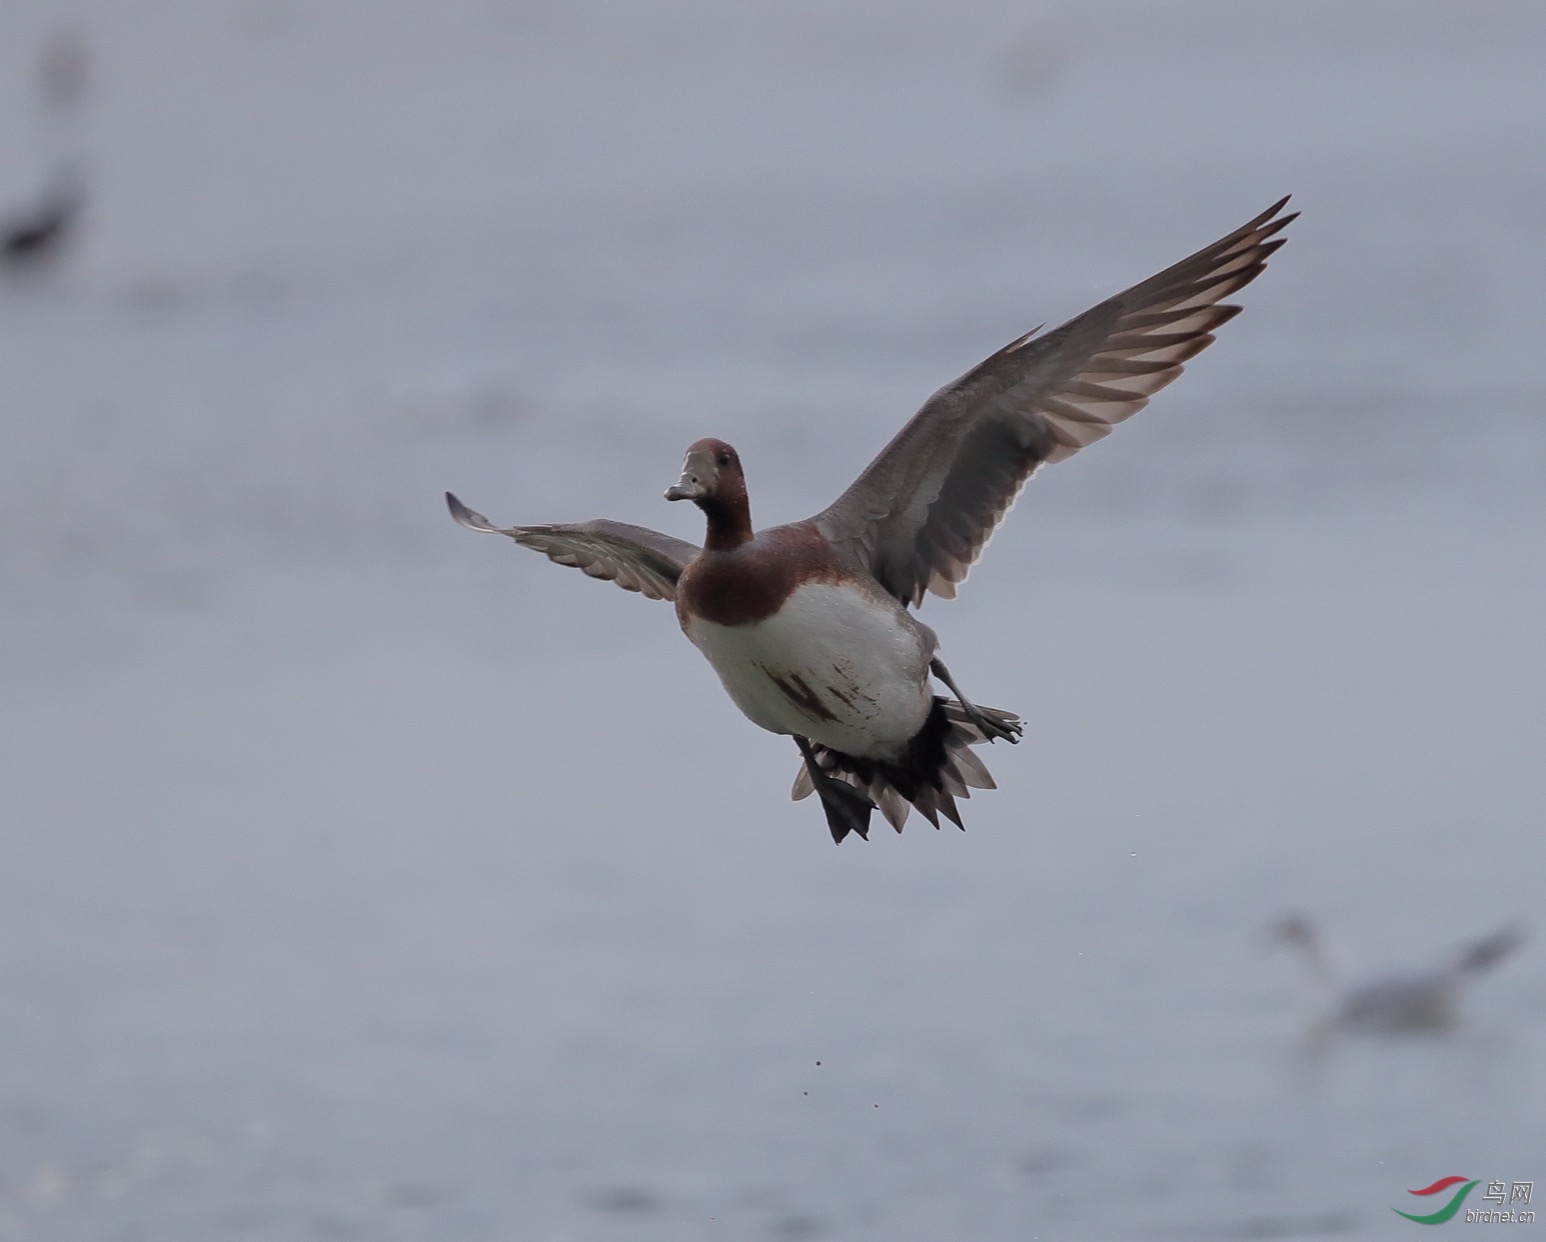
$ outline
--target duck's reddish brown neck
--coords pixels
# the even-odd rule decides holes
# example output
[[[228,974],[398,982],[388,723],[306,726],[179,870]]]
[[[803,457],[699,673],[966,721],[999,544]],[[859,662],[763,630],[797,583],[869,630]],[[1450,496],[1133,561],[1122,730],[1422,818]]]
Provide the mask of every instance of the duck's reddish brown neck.
[[[714,494],[696,501],[708,521],[704,548],[709,551],[731,551],[751,541],[753,536],[748,499],[743,480],[739,478],[724,479]]]

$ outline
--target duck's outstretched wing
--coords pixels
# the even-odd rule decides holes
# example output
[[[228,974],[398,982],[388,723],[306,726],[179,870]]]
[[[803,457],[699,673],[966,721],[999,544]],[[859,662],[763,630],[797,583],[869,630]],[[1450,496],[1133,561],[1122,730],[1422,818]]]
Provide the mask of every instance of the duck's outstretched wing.
[[[619,586],[654,599],[674,600],[679,575],[701,549],[690,543],[643,527],[602,519],[575,524],[497,527],[448,492],[445,497],[452,516],[465,529],[507,535],[522,545],[540,551],[559,564],[579,568],[589,576],[616,582]]]
[[[1061,460],[1108,434],[1112,426],[1143,408],[1151,395],[1180,375],[1183,364],[1213,341],[1212,332],[1241,309],[1219,301],[1253,280],[1284,239],[1273,237],[1298,214],[1280,215],[1287,197],[1239,229],[1170,268],[1090,309],[1049,334],[1022,336],[934,395],[835,503],[813,519],[825,535],[864,565],[903,604],[918,605],[928,591],[950,599],[1029,477],[1041,464]]]
[[[1458,974],[1482,973],[1510,954],[1522,944],[1525,937],[1523,928],[1517,924],[1510,924],[1491,935],[1466,946],[1458,953],[1451,969]]]

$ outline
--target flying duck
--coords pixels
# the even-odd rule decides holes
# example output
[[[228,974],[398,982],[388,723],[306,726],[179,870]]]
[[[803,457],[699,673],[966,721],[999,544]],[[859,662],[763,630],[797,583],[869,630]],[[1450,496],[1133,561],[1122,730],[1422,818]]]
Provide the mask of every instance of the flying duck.
[[[971,746],[1019,739],[1023,725],[1014,713],[975,705],[960,690],[937,654],[938,636],[911,613],[929,593],[951,599],[1024,484],[1041,465],[1069,457],[1145,406],[1240,308],[1220,301],[1255,278],[1284,239],[1274,237],[1298,214],[1280,215],[1287,197],[1226,237],[1046,334],[1030,331],[932,396],[835,503],[806,521],[753,530],[741,460],[730,444],[708,437],[689,446],[681,475],[664,498],[694,502],[707,518],[703,547],[658,532],[609,520],[499,528],[446,493],[452,517],[471,531],[504,534],[560,563],[656,599],[674,601],[681,628],[714,667],[732,700],[755,725],[793,738],[803,760],[792,796],[819,795],[833,839],[866,835],[875,808],[900,832],[912,806],[939,828],[939,814],[962,826],[955,799],[996,785]],[[934,695],[931,674],[956,696]]]
[[[1461,948],[1441,965],[1420,971],[1382,976],[1340,987],[1315,926],[1303,915],[1288,913],[1267,928],[1268,942],[1291,946],[1302,955],[1312,994],[1314,1016],[1307,1032],[1307,1042],[1314,1047],[1334,1033],[1381,1035],[1447,1030],[1457,1023],[1459,997],[1468,984],[1515,950],[1525,938],[1522,928],[1512,924]]]

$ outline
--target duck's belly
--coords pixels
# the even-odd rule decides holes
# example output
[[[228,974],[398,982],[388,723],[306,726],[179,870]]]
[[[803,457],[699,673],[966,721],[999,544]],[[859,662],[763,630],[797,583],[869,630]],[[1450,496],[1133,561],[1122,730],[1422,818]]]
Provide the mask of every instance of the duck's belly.
[[[796,590],[773,616],[753,624],[726,626],[692,617],[685,631],[715,668],[731,698],[749,719],[770,732],[801,735],[847,754],[866,758],[893,759],[923,726],[933,703],[927,679],[930,651],[927,639],[899,608],[893,611],[853,588],[830,584],[810,584]]]

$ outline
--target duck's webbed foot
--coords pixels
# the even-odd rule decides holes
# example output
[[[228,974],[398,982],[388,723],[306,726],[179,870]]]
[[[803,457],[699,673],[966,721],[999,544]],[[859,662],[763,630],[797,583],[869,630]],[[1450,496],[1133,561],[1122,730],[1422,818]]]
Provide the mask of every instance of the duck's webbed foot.
[[[839,844],[851,831],[866,841],[872,812],[876,809],[876,804],[865,794],[847,782],[836,779],[823,770],[816,759],[807,739],[795,735],[795,740],[804,760],[812,783],[820,799],[834,841]]]
[[[1023,723],[1008,714],[985,711],[972,703],[956,683],[946,667],[939,658],[935,657],[930,662],[931,672],[955,694],[964,713],[990,742],[1002,739],[1014,744],[1018,742],[1023,732]]]

